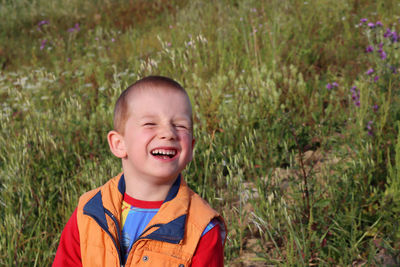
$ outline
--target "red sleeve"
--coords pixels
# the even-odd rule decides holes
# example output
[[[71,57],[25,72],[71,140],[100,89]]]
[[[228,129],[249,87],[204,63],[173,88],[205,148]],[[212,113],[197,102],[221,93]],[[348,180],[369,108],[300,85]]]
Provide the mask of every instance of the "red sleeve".
[[[222,242],[220,232],[220,226],[221,225],[217,224],[203,236],[200,240],[193,257],[191,267],[203,267],[205,266],[210,267],[224,267],[224,254]]]
[[[66,266],[82,266],[81,259],[80,245],[79,232],[77,222],[77,210],[76,208],[71,216],[62,232],[59,245],[56,254],[52,267]]]

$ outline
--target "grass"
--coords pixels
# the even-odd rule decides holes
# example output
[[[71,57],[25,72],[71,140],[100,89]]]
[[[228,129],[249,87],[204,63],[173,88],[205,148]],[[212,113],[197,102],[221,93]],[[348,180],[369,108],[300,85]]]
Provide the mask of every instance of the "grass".
[[[110,129],[114,102],[122,90],[139,78],[151,74],[170,76],[182,83],[192,99],[197,143],[194,159],[184,173],[189,185],[224,216],[229,226],[229,235],[225,250],[226,266],[266,266],[347,265],[395,266],[400,263],[400,227],[397,219],[400,211],[400,128],[398,43],[383,36],[387,29],[400,31],[398,24],[400,5],[395,1],[339,1],[325,0],[303,1],[162,1],[51,1],[12,1],[0,0],[1,32],[0,37],[0,220],[0,265],[49,265],[54,257],[61,231],[76,205],[81,194],[100,185],[121,170],[120,164],[107,149],[106,134]],[[361,18],[368,18],[368,22],[382,21],[384,27],[370,28],[366,23],[359,25]],[[372,53],[365,53],[367,45],[375,47]],[[325,86],[334,82],[339,85],[329,90]],[[387,56],[378,51],[380,42]],[[366,75],[368,68],[374,68],[374,74]]]

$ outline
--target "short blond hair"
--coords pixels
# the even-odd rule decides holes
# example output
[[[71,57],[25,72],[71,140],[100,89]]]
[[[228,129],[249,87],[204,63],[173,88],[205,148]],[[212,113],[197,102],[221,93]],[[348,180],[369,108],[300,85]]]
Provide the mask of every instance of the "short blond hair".
[[[125,124],[129,117],[129,98],[131,94],[139,89],[146,89],[150,88],[163,89],[170,89],[175,90],[181,92],[186,95],[189,102],[190,103],[188,95],[186,91],[179,83],[172,79],[167,77],[161,76],[147,76],[137,81],[131,85],[126,88],[121,94],[116,102],[114,110],[113,122],[114,130],[118,132],[123,135],[124,134]],[[191,124],[193,124],[193,120],[191,119]],[[189,115],[192,119],[192,114]]]

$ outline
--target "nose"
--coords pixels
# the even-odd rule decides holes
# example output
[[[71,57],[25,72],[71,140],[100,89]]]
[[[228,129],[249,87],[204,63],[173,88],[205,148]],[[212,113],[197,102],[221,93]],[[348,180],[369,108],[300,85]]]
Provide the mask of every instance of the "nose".
[[[159,130],[159,138],[162,139],[170,140],[174,140],[178,137],[177,136],[175,129],[172,125],[163,125]]]

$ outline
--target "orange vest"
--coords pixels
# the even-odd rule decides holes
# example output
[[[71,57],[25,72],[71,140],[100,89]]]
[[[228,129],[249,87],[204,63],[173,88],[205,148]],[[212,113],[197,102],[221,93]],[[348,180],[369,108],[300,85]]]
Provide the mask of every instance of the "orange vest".
[[[189,266],[203,231],[210,221],[215,218],[220,219],[221,231],[221,238],[225,243],[226,231],[226,226],[221,216],[209,206],[207,202],[189,188],[180,175],[171,188],[166,199],[157,213],[150,222],[137,241],[133,244],[125,264],[123,252],[120,245],[121,236],[120,223],[122,202],[125,189],[125,181],[122,173],[109,181],[101,187],[86,193],[80,198],[77,210],[77,218],[80,241],[82,266],[173,266],[178,267]]]

